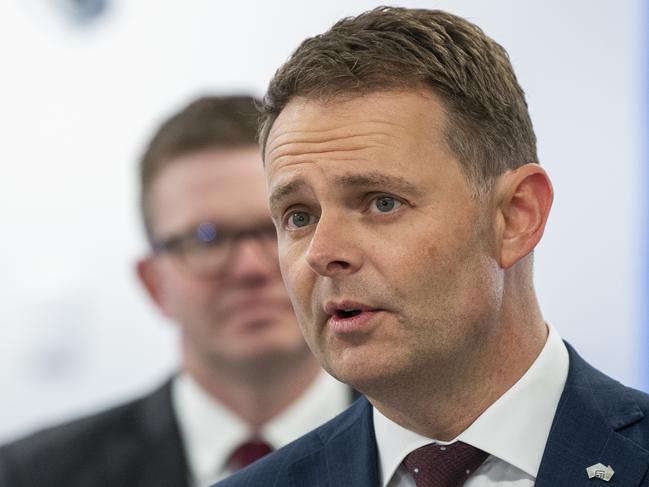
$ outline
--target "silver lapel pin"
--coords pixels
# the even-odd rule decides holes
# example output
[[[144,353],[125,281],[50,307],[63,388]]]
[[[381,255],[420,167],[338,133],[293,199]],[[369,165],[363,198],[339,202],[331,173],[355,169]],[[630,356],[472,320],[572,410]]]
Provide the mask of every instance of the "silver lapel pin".
[[[613,477],[614,471],[610,465],[606,466],[600,463],[591,466],[586,469],[588,474],[589,479],[597,478],[603,480],[607,482]]]

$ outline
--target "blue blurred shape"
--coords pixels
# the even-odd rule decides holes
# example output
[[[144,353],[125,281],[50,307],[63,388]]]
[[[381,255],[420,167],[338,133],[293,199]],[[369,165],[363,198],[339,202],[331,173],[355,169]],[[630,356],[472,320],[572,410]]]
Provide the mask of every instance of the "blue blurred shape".
[[[196,234],[199,240],[205,242],[210,242],[214,240],[217,235],[217,230],[215,225],[211,223],[201,223],[196,230]]]
[[[95,21],[107,12],[110,5],[110,0],[56,0],[56,2],[65,16],[70,20],[78,24],[87,24]]]

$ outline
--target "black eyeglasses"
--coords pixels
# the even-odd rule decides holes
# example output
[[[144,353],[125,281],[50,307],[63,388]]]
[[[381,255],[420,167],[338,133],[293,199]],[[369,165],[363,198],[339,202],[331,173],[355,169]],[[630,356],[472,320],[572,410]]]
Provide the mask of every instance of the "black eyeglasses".
[[[276,262],[278,257],[277,250],[277,240],[275,226],[270,222],[266,224],[253,227],[236,229],[218,225],[210,222],[203,222],[191,231],[154,242],[152,250],[156,253],[170,253],[191,272],[196,275],[209,277],[221,273],[232,254],[235,244],[244,239],[251,239],[257,242],[271,260]]]

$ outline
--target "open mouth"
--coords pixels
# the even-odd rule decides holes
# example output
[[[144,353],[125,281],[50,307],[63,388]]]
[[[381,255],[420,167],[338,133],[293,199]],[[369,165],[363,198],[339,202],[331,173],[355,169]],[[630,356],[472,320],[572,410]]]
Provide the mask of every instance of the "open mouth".
[[[353,317],[359,315],[362,311],[358,309],[338,309],[340,310],[336,310],[334,316],[340,319],[348,318]]]

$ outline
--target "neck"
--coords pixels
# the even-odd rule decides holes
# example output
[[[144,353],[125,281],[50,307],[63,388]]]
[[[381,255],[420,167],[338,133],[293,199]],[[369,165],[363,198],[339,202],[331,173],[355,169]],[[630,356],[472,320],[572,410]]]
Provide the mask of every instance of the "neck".
[[[470,353],[458,354],[449,363],[449,356],[444,357],[443,363],[420,364],[418,377],[399,378],[365,392],[371,403],[388,418],[406,428],[429,438],[445,441],[453,440],[464,431],[490,406],[522,377],[539,355],[547,339],[547,330],[535,298],[522,302],[518,300],[500,311],[487,337],[483,336],[470,349]],[[431,370],[443,370],[443,373],[430,373]]]
[[[262,363],[229,367],[196,358],[185,351],[183,358],[183,371],[191,376],[209,395],[232,411],[251,427],[253,432],[285,410],[301,396],[316,379],[321,369],[308,349],[298,356],[278,358]]]

